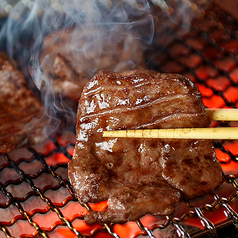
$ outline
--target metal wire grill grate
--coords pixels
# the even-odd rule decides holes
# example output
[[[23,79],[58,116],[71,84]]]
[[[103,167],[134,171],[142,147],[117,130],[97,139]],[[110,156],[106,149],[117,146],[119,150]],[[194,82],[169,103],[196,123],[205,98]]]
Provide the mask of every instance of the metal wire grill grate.
[[[9,178],[5,183],[0,183],[1,192],[5,196],[7,201],[0,204],[0,208],[6,210],[13,206],[17,209],[20,215],[16,216],[8,222],[4,221],[0,221],[0,227],[7,237],[16,237],[17,232],[13,229],[20,221],[27,221],[33,229],[27,237],[35,237],[39,236],[46,237],[58,237],[55,232],[59,226],[65,226],[72,233],[77,237],[87,237],[84,230],[82,233],[79,228],[72,225],[76,219],[84,219],[80,216],[75,216],[71,219],[64,215],[63,208],[72,202],[79,202],[81,207],[85,207],[88,211],[92,208],[87,204],[81,203],[78,199],[68,180],[56,171],[60,168],[67,170],[66,164],[58,164],[54,166],[46,164],[49,157],[57,153],[61,153],[71,160],[71,156],[67,149],[73,147],[72,143],[62,146],[54,138],[53,142],[56,148],[45,154],[37,152],[34,148],[28,148],[31,154],[30,159],[20,158],[16,159],[10,155],[4,154],[1,159],[5,159],[0,168],[1,172],[7,169],[13,170],[20,175],[18,179],[13,179]],[[177,232],[179,237],[188,237],[204,234],[211,234],[216,238],[216,226],[204,215],[207,211],[214,212],[222,208],[229,223],[238,224],[238,215],[232,205],[237,204],[238,188],[236,176],[227,176],[224,180],[223,186],[230,184],[235,190],[226,196],[217,194],[210,195],[211,202],[198,207],[193,205],[191,201],[186,201],[186,206],[190,209],[182,217],[166,217],[162,224],[150,228],[145,227],[141,221],[136,222],[141,231],[141,233],[150,237],[154,237],[153,231],[166,229],[170,225],[174,226]],[[58,222],[52,221],[49,228],[45,228],[37,223],[35,217],[40,214],[46,215],[51,211],[56,214]],[[47,204],[47,209],[43,208],[31,211],[24,208],[24,202],[30,202],[30,197],[39,197],[43,202]],[[64,193],[65,198],[60,204],[54,201],[47,194],[48,189],[58,192],[63,188],[67,188],[69,194]],[[198,218],[204,229],[203,231],[195,229],[189,233],[183,223],[192,218]],[[39,161],[42,165],[42,169],[35,173],[26,172],[21,168],[25,162],[33,164],[35,160]],[[8,187],[15,184],[19,190],[23,181],[31,186],[21,198],[13,194],[15,191]],[[57,185],[51,186],[51,181],[48,181],[43,188],[37,185],[35,181],[38,178],[43,179],[44,174],[50,174],[50,180],[57,179]],[[114,237],[119,237],[119,235],[113,231],[114,227],[106,224],[104,228],[108,233]],[[98,227],[95,236],[100,235],[99,231],[103,229]],[[1,215],[3,215],[5,211],[1,211]]]
[[[98,225],[87,227],[82,219],[87,210],[100,209],[106,204],[101,204],[98,208],[93,204],[82,203],[77,196],[67,177],[67,162],[71,159],[74,146],[74,133],[66,136],[58,139],[52,138],[41,145],[19,150],[6,154],[0,155],[0,237],[123,237],[136,237],[140,236],[155,237],[162,236],[167,233],[181,237],[199,237],[203,235],[217,236],[218,229],[231,224],[238,225],[238,166],[237,162],[238,148],[238,141],[215,141],[214,144],[216,152],[226,174],[221,188],[214,193],[208,195],[201,199],[193,201],[183,201],[174,216],[160,218],[148,217],[126,225],[112,224],[106,224],[102,227]],[[237,107],[238,103],[238,64],[237,21],[232,18],[212,4],[206,11],[196,8],[199,16],[193,20],[191,27],[185,30],[180,24],[171,22],[171,18],[164,17],[162,22],[154,17],[159,26],[156,31],[154,45],[145,53],[149,68],[162,72],[176,72],[187,76],[197,84],[202,94],[205,106],[221,108],[228,107]],[[213,126],[234,126],[234,123],[213,123]],[[155,9],[155,16],[162,14]]]
[[[199,18],[195,18],[191,25],[187,26],[191,29],[181,29],[181,24],[176,24],[169,26],[171,19],[163,19],[163,23],[158,19],[159,30],[155,34],[155,46],[147,57],[150,62],[152,68],[161,72],[172,72],[185,74],[200,87],[204,98],[204,102],[206,106],[221,107],[237,107],[238,97],[233,97],[237,86],[237,51],[238,47],[237,38],[237,21],[230,17],[215,6],[212,5],[210,9],[205,12],[200,13]],[[214,106],[213,96],[218,101]],[[179,19],[174,19],[178,21]]]

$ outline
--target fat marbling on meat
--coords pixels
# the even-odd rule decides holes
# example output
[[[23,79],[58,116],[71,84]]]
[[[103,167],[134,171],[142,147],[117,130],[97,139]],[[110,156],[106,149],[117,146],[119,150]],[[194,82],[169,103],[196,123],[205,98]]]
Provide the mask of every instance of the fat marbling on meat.
[[[103,212],[93,211],[85,217],[86,223],[103,222],[110,222],[121,223],[131,220],[135,220],[146,214],[159,215],[169,215],[173,213],[181,197],[188,199],[200,196],[213,190],[218,187],[222,179],[222,169],[215,155],[211,140],[150,139],[120,138],[102,138],[102,130],[156,128],[209,127],[210,121],[203,104],[199,90],[189,79],[177,74],[163,74],[147,70],[134,70],[117,73],[110,71],[101,71],[95,75],[85,87],[79,102],[76,135],[76,144],[73,158],[70,162],[68,171],[70,180],[81,200],[85,202],[98,202],[108,199],[108,206]]]

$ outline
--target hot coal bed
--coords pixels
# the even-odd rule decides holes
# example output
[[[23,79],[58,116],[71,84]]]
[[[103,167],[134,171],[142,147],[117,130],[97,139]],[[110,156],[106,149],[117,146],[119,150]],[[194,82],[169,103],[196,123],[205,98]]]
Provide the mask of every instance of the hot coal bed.
[[[215,152],[225,174],[223,185],[213,193],[191,201],[181,201],[174,215],[163,217],[146,216],[135,222],[129,222],[125,224],[106,224],[102,226],[96,224],[88,227],[82,217],[90,210],[103,210],[107,205],[105,201],[99,204],[84,204],[78,198],[68,179],[67,170],[67,164],[72,158],[75,140],[74,130],[69,130],[61,135],[52,137],[42,143],[29,147],[16,150],[0,156],[0,237],[122,237],[231,237],[237,234],[236,226],[238,225],[238,156],[238,141],[214,141]],[[156,5],[153,10],[155,26],[155,32],[153,42],[145,52],[146,63],[148,68],[159,72],[172,73],[177,73],[187,76],[197,85],[201,92],[204,105],[209,108],[237,108],[238,104],[238,34],[238,21],[231,15],[212,2],[204,8],[195,1],[190,6],[194,12],[189,29],[184,30],[184,24],[181,19],[176,17],[176,3],[172,3],[168,10],[170,15],[164,14]],[[238,126],[236,122],[212,122],[213,127],[229,127]],[[176,22],[170,20],[176,18]]]

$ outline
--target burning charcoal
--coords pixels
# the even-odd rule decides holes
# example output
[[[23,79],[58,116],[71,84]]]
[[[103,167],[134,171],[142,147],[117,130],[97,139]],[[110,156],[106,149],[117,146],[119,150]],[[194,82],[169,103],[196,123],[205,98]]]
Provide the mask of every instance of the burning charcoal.
[[[0,127],[0,152],[6,153],[12,150],[28,145],[37,143],[45,139],[45,136],[42,129],[48,121],[43,115],[42,106],[40,102],[32,92],[27,86],[24,78],[22,74],[14,65],[5,53],[0,53],[0,116],[1,120]]]
[[[99,71],[85,87],[79,102],[76,146],[73,158],[69,165],[69,178],[81,200],[85,202],[98,202],[108,199],[109,206],[104,212],[93,211],[86,218],[87,223],[102,222],[109,222],[122,223],[130,220],[134,220],[148,213],[154,215],[168,215],[172,214],[181,196],[187,199],[193,198],[209,192],[218,187],[222,179],[222,169],[216,158],[211,141],[206,140],[154,139],[110,138],[102,138],[102,131],[107,130],[134,129],[154,128],[209,127],[210,121],[202,102],[200,93],[195,85],[185,77],[175,74],[162,74],[146,70],[135,70],[118,73]]]

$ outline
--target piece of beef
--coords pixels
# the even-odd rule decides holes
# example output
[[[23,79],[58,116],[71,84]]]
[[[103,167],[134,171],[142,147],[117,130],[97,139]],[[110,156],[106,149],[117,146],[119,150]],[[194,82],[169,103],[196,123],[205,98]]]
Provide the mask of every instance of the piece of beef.
[[[0,53],[0,125],[0,152],[6,153],[12,150],[28,145],[37,143],[45,139],[45,136],[42,129],[47,121],[47,120],[44,116],[42,108],[41,103],[27,86],[24,78],[22,73],[18,70],[14,64],[8,57],[5,53]]]
[[[101,26],[93,27],[89,24],[85,23],[81,25],[81,26],[58,30],[46,36],[43,42],[42,50],[40,60],[43,71],[46,76],[52,79],[52,85],[54,92],[61,97],[66,97],[78,102],[84,85],[89,81],[94,74],[100,70],[113,69],[117,71],[132,69],[139,65],[144,67],[144,60],[142,50],[143,46],[141,42],[135,34],[130,32],[124,33],[119,26],[111,32],[113,29]]]
[[[202,195],[217,188],[222,179],[222,169],[215,156],[211,140],[149,139],[121,138],[102,138],[102,130],[155,128],[208,127],[211,122],[203,105],[200,92],[192,82],[183,76],[175,74],[162,74],[147,70],[134,70],[117,73],[102,71],[95,75],[85,87],[79,102],[76,145],[73,158],[69,165],[69,178],[81,200],[85,202],[97,202],[108,199],[109,205],[105,212],[91,212],[86,218],[87,223],[100,222],[125,222],[129,220],[134,220],[148,213],[155,215],[168,215],[172,213],[178,202],[181,195],[187,198],[191,198]]]
[[[107,209],[101,212],[97,211],[92,212],[90,215],[85,217],[85,220],[87,224],[98,222],[115,223],[123,221],[127,221],[139,219],[144,215],[148,214],[152,214],[167,215],[172,213],[174,209],[180,198],[180,193],[174,189],[162,180],[158,179],[155,184],[126,184],[119,187],[112,192],[109,197],[108,201],[109,205]]]

